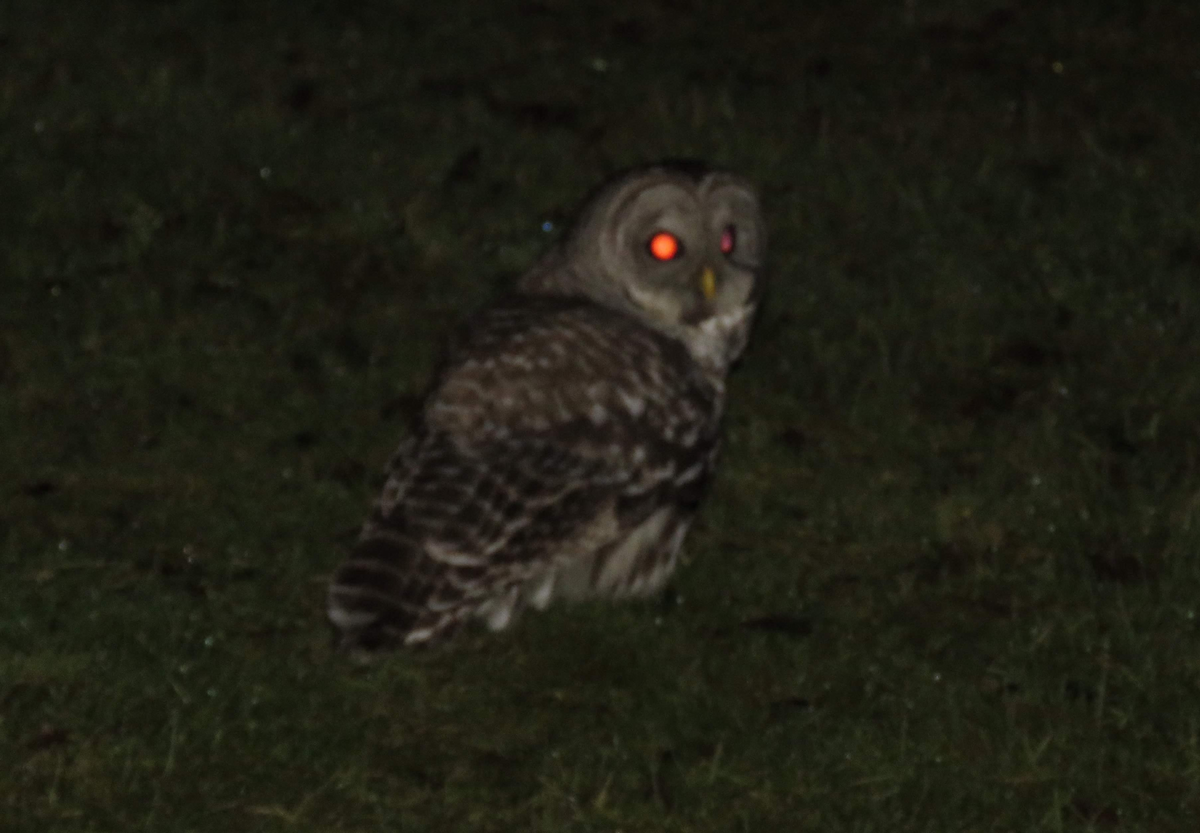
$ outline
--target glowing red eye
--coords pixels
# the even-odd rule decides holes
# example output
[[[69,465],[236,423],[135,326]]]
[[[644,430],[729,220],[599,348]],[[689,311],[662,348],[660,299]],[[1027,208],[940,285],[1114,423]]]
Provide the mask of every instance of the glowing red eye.
[[[648,248],[652,256],[658,260],[663,261],[672,260],[679,256],[681,249],[680,241],[673,234],[661,231],[654,234],[648,242]]]
[[[736,232],[734,227],[731,225],[725,228],[722,233],[720,243],[720,249],[723,254],[728,255],[734,251],[736,244]]]

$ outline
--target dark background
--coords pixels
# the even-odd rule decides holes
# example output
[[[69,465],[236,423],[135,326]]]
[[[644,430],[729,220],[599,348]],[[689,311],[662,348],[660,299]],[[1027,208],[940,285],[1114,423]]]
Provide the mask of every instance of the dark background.
[[[0,757],[0,828],[16,830],[997,830],[1194,830],[1200,808],[1200,471],[1200,288],[1200,6],[1181,2],[466,2],[23,2],[0,6]],[[752,346],[732,383],[724,464],[673,589],[654,603],[554,609],[498,636],[472,631],[445,646],[357,670],[332,654],[322,612],[324,585],[363,516],[450,329],[532,263],[589,188],[619,167],[681,155],[735,169],[761,184],[771,230],[771,290]]]

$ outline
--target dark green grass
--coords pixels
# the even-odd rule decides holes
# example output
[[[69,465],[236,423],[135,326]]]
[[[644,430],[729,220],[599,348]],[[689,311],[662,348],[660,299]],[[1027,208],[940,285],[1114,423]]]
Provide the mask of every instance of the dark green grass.
[[[819,4],[510,2],[430,4],[40,3],[24,0],[0,10],[0,830],[1192,831],[1200,814],[1200,170],[1200,14],[1189,4],[919,2]],[[478,632],[362,670],[332,656],[322,614],[324,582],[354,533],[449,329],[529,264],[583,193],[614,168],[667,156],[697,156],[738,169],[762,184],[772,229],[773,284],[754,344],[733,383],[724,466],[672,592],[653,604],[551,610],[498,637]]]

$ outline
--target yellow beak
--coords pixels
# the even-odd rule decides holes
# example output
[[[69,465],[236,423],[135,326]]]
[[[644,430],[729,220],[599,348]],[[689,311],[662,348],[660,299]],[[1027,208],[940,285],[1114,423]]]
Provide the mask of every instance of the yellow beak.
[[[705,300],[711,301],[716,295],[716,281],[714,272],[711,267],[705,266],[701,274],[700,283],[701,289]]]

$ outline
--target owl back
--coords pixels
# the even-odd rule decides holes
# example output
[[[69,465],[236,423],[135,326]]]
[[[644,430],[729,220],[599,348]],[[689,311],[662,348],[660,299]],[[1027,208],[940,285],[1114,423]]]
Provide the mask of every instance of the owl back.
[[[329,593],[329,617],[349,647],[423,642],[449,632],[470,618],[480,617],[502,628],[525,603],[540,606],[558,596],[630,595],[655,589],[668,574],[714,463],[724,389],[699,369],[683,346],[621,313],[580,298],[518,295],[483,312],[469,324],[429,393],[414,432],[389,463],[386,484],[351,554],[335,576]]]

